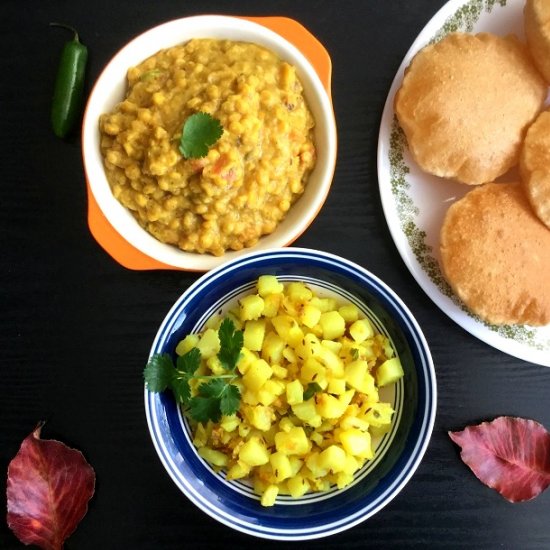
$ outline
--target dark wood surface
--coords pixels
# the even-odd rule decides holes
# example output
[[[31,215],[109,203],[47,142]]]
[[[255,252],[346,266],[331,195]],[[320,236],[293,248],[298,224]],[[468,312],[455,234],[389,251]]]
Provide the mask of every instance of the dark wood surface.
[[[338,162],[331,194],[315,222],[295,244],[336,253],[364,265],[396,290],[416,316],[431,347],[437,373],[439,394],[438,413],[433,436],[422,464],[404,490],[381,512],[353,529],[321,541],[299,544],[305,548],[479,548],[550,549],[550,491],[530,502],[513,505],[480,483],[462,462],[446,431],[505,414],[533,418],[550,428],[550,369],[512,358],[475,339],[445,316],[427,297],[409,273],[392,242],[381,208],[376,171],[376,146],[381,113],[393,77],[411,42],[444,1],[440,0],[332,0],[242,0],[238,2],[147,0],[41,1],[3,0],[0,12],[0,161],[1,311],[0,454],[1,504],[5,506],[5,474],[8,462],[39,420],[46,420],[43,437],[59,439],[81,450],[97,472],[97,488],[88,513],[67,544],[69,550],[100,550],[202,548],[279,548],[281,543],[260,540],[225,528],[196,508],[171,482],[152,447],[145,420],[142,395],[142,372],[156,328],[176,298],[198,277],[194,274],[175,271],[132,272],[115,263],[95,242],[87,229],[85,188],[78,137],[63,142],[53,136],[49,122],[50,101],[60,48],[68,36],[47,26],[53,20],[75,25],[90,50],[88,90],[109,58],[128,40],[153,25],[182,16],[205,13],[289,16],[301,22],[326,46],[333,60],[333,98],[339,134]],[[0,548],[23,548],[1,520]]]

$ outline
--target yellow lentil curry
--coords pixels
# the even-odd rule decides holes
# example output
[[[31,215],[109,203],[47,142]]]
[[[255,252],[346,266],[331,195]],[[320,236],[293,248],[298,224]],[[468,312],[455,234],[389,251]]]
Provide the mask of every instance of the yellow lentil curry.
[[[273,52],[254,44],[224,40],[194,39],[182,45],[162,50],[127,72],[128,88],[126,97],[113,111],[100,117],[101,147],[108,180],[115,197],[133,213],[139,223],[158,240],[175,245],[186,251],[221,255],[227,250],[237,250],[254,245],[261,236],[273,232],[291,206],[303,192],[315,160],[313,133],[314,120],[303,97],[303,89],[294,67],[279,59]],[[186,160],[178,150],[184,120],[196,112],[208,113],[220,121],[224,130],[222,137],[210,148],[206,157]]]

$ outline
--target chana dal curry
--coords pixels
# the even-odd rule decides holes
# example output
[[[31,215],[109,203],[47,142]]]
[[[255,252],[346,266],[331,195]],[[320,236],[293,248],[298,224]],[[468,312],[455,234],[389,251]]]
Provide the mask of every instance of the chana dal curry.
[[[127,72],[128,88],[126,97],[113,111],[100,117],[101,149],[110,186],[115,197],[133,213],[140,225],[160,241],[175,245],[184,251],[222,255],[228,250],[237,250],[254,245],[261,236],[272,233],[302,192],[316,160],[313,133],[314,120],[303,96],[303,89],[294,67],[278,58],[273,52],[254,44],[224,40],[194,39],[182,45],[162,50]],[[178,148],[184,121],[196,112],[207,113],[220,120],[224,133],[203,158],[184,158]]]

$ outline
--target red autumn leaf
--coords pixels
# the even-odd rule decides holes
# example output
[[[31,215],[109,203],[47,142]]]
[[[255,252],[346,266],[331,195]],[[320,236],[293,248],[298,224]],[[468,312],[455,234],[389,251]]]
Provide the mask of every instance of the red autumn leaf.
[[[40,439],[41,423],[23,442],[19,451],[8,466],[7,493],[7,521],[9,526],[22,543],[36,545],[45,550],[61,550],[65,541],[74,531],[79,523],[87,512],[88,502],[94,494],[95,480],[95,473],[80,451],[70,448],[58,441]]]
[[[499,417],[491,422],[484,422],[477,426],[466,427],[463,431],[449,433],[450,438],[461,447],[461,458],[471,469],[478,479],[488,486],[496,490],[505,498],[511,502],[525,501],[534,498],[550,485],[550,433],[540,424],[532,420],[510,417]]]

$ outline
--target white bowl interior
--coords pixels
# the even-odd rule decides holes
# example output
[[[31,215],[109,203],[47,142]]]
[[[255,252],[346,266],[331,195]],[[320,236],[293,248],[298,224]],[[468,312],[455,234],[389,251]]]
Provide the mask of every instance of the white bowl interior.
[[[82,135],[83,160],[88,184],[101,210],[114,229],[131,244],[151,258],[175,267],[192,270],[205,271],[252,250],[230,251],[220,257],[181,251],[177,247],[161,243],[141,228],[130,212],[114,198],[105,174],[99,143],[100,138],[98,124],[100,115],[110,111],[125,95],[127,70],[164,48],[183,43],[192,38],[210,38],[227,39],[251,42],[265,46],[295,66],[304,88],[305,96],[316,122],[315,135],[317,161],[304,193],[289,211],[286,217],[272,234],[262,237],[254,250],[285,246],[289,244],[305,231],[323,204],[330,188],[336,160],[336,128],[331,101],[316,72],[302,53],[278,34],[257,23],[234,17],[210,15],[178,19],[158,26],[138,36],[121,49],[103,70],[92,91],[85,110]]]

